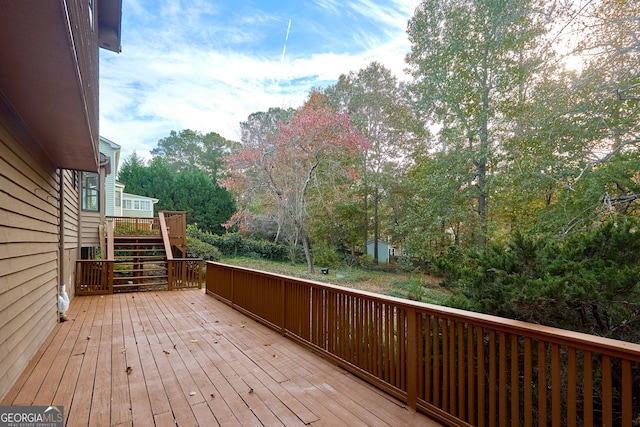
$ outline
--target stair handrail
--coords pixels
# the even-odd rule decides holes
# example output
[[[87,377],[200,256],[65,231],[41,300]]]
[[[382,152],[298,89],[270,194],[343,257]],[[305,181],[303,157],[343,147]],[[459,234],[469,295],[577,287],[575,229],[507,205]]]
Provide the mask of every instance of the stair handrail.
[[[173,255],[169,237],[165,219],[164,212],[160,211],[159,214],[160,231],[162,238],[167,258],[168,262],[169,261],[173,260]]]

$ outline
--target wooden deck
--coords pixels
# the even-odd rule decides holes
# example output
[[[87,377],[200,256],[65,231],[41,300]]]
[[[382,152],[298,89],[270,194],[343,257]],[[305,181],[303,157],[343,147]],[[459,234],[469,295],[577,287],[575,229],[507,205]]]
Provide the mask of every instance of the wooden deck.
[[[76,297],[71,303],[67,322],[60,323],[1,404],[6,405],[64,405],[66,426],[215,426],[268,426],[411,425],[436,426],[441,425],[419,413],[412,413],[396,400],[286,338],[248,318],[200,290],[175,292],[147,292],[96,296]]]

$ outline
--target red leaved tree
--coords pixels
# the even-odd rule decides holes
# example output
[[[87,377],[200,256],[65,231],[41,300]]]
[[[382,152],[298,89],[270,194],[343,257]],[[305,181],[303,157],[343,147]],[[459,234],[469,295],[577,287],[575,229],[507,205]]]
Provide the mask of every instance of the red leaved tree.
[[[294,237],[289,242],[293,245],[302,244],[309,272],[314,272],[308,235],[305,228],[307,216],[307,203],[312,183],[315,189],[323,187],[323,180],[340,175],[354,180],[355,164],[352,160],[371,145],[367,139],[349,124],[349,115],[339,114],[327,107],[326,97],[318,92],[312,92],[306,102],[288,123],[279,122],[276,135],[255,138],[238,153],[227,160],[227,179],[224,183],[225,187],[236,194],[238,207],[244,213],[234,216],[238,220],[253,206],[259,205],[261,210],[269,210],[273,217],[281,219]]]

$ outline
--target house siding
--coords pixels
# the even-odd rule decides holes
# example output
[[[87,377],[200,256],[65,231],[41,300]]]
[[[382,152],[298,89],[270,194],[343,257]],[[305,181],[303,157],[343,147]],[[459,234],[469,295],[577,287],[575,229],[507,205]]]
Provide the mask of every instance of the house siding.
[[[75,268],[75,261],[80,257],[79,252],[80,241],[79,240],[80,203],[79,192],[80,191],[79,172],[65,170],[64,173],[64,208],[63,212],[64,234],[64,257],[63,270],[61,273],[61,282],[66,285],[66,291],[70,298],[74,297]]]
[[[58,214],[59,208],[58,171],[40,158],[34,157],[30,148],[33,144],[23,143],[22,136],[26,134],[22,129],[17,129],[6,113],[7,109],[1,108],[0,113],[0,397],[4,396],[52,331],[57,321],[57,294],[59,253]]]
[[[116,216],[115,197],[115,189],[118,161],[116,157],[116,151],[109,142],[106,141],[102,138],[100,138],[100,152],[102,153],[110,159],[110,173],[105,175],[104,190],[104,212],[106,216]]]

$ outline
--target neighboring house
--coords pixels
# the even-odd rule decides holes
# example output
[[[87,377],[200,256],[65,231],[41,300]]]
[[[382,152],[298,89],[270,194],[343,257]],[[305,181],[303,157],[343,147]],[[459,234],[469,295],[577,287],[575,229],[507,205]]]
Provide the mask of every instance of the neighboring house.
[[[73,297],[75,263],[80,256],[82,242],[80,226],[83,208],[94,208],[100,201],[99,180],[80,171],[96,173],[107,167],[107,159],[100,156],[98,132],[98,47],[120,52],[121,0],[50,1],[22,0],[3,2],[0,17],[0,136],[0,399],[2,399],[51,333],[59,318],[57,299],[60,284],[66,283],[69,296]]]
[[[105,155],[110,160],[111,170],[105,177],[104,182],[104,214],[107,216],[117,216],[116,210],[117,206],[117,186],[116,177],[118,171],[121,147],[117,144],[101,136],[99,145],[101,153]]]
[[[115,209],[114,216],[123,216],[122,209],[122,202],[124,191],[125,185],[121,183],[116,181],[115,184]]]
[[[378,240],[378,263],[389,263],[389,244],[381,240]],[[367,254],[371,254],[373,257],[374,251],[374,240],[367,241]]]
[[[122,217],[145,217],[147,218],[154,217],[154,205],[159,201],[158,199],[130,194],[126,193],[122,193]]]
[[[100,150],[101,154],[108,158],[111,166],[104,169],[105,174],[103,182],[104,194],[102,198],[104,207],[100,211],[106,216],[143,217],[154,217],[154,206],[159,200],[154,198],[125,193],[125,185],[116,181],[119,165],[121,147],[117,144],[103,137],[100,137]]]

